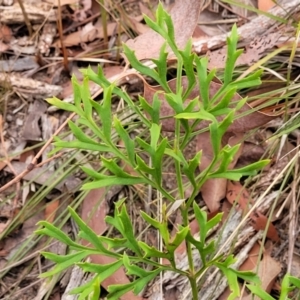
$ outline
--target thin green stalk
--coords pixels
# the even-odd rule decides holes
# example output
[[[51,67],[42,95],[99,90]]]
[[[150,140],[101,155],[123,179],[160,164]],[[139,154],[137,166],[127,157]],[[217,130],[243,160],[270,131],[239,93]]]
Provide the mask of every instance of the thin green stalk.
[[[181,93],[182,85],[182,74],[183,66],[183,62],[181,57],[178,57],[177,68],[176,85],[176,94],[177,94]]]
[[[193,256],[192,251],[192,244],[186,241],[186,249],[189,267],[189,276],[188,276],[191,286],[193,296],[193,300],[197,300],[198,298],[198,292],[197,288],[195,272]],[[189,210],[186,204],[187,203],[184,203],[181,208],[182,215],[183,219],[183,226],[185,226],[185,227],[189,225],[188,214],[188,210]]]
[[[154,266],[155,267],[163,267],[165,271],[171,271],[179,274],[183,276],[188,276],[188,273],[179,269],[170,266],[164,265],[162,265],[150,259],[145,259],[144,257],[141,261],[141,258],[132,256],[128,256],[130,259],[131,260],[138,263],[142,262],[143,263]]]
[[[175,165],[177,182],[178,186],[179,194],[180,199],[184,199],[184,192],[183,187],[181,170],[180,163],[179,161],[175,160]],[[180,121],[178,120],[176,120],[175,125],[175,131],[174,150],[176,154],[177,154],[180,148]]]
[[[198,300],[198,293],[197,288],[196,279],[194,275],[195,271],[194,267],[194,263],[192,251],[192,247],[191,243],[187,242],[186,243],[187,255],[188,259],[189,269],[189,276],[188,276],[191,286],[193,297],[194,300]],[[176,176],[178,185],[179,195],[181,199],[184,199],[184,192],[183,188],[182,179],[181,169],[179,161],[175,160]],[[179,120],[176,120],[175,125],[175,137],[174,146],[175,154],[180,148],[180,129],[181,125]],[[183,222],[184,226],[188,226],[189,225],[188,216],[188,212],[189,206],[188,208],[185,204],[182,210],[183,216]]]
[[[191,287],[193,300],[198,300],[198,294],[197,283],[195,279],[194,274],[191,278],[189,275],[188,279],[189,277],[189,280]]]

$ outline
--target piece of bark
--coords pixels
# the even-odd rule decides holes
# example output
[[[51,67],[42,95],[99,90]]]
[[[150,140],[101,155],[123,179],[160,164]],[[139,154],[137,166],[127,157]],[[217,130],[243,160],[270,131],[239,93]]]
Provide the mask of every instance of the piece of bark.
[[[31,3],[27,3],[24,0],[23,6],[27,16],[30,22],[35,23],[41,23],[45,20],[56,22],[57,18],[55,11],[52,4],[44,1],[35,1]],[[16,0],[13,6],[0,6],[0,19],[2,23],[7,24],[24,24],[25,20],[24,19],[24,14],[20,6]]]
[[[20,91],[21,93],[28,94],[32,95],[34,99],[43,99],[43,100],[48,97],[51,97],[56,96],[61,93],[62,89],[62,87],[54,85],[47,84],[47,83],[27,78],[24,77],[19,74],[14,74],[0,73],[0,83],[2,83],[10,85]]]
[[[276,24],[277,21],[268,17],[264,15],[260,15],[249,22],[243,25],[238,28],[239,41],[250,41],[255,39],[256,37],[264,35],[269,28]],[[201,39],[193,41],[193,48],[196,53],[205,53],[209,50],[216,49],[222,47],[226,44],[226,40],[230,34],[230,32],[224,34]],[[280,0],[282,1],[277,1],[279,5],[276,6],[269,10],[269,13],[275,16],[284,18],[290,12],[296,14],[300,9],[300,0],[291,0],[293,1],[285,0]]]

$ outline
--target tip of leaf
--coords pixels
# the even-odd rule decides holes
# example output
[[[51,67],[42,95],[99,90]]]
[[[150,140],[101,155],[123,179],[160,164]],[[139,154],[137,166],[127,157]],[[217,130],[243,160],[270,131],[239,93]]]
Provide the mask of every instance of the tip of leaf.
[[[36,225],[43,226],[48,223],[45,221],[38,221],[36,224]]]
[[[50,98],[46,98],[45,100],[49,103],[51,103],[52,100],[53,102],[54,98],[54,97]]]

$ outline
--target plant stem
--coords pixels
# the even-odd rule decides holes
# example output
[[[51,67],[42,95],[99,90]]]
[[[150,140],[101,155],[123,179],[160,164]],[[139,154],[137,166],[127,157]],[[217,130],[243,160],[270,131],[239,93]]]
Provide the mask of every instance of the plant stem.
[[[179,161],[175,160],[175,165],[177,182],[178,186],[179,194],[179,196],[182,200],[184,197],[184,193],[182,181],[182,176],[181,172],[180,163]],[[180,149],[180,121],[178,120],[176,120],[175,125],[175,133],[174,148],[174,152],[177,154]]]
[[[198,300],[198,296],[197,283],[195,278],[194,275],[190,277],[189,275],[189,281],[191,286],[192,294],[192,299],[194,300]]]
[[[197,300],[198,298],[198,296],[195,272],[193,257],[192,250],[192,244],[187,241],[186,242],[186,248],[188,260],[189,268],[189,276],[188,276],[191,286],[193,296],[193,300]],[[189,207],[185,204],[183,204],[182,210],[183,222],[184,226],[188,226],[189,225],[188,216],[188,211]]]
[[[192,251],[192,244],[186,241],[186,246],[189,268],[189,280],[191,285],[193,297],[194,300],[198,300],[198,294],[197,289],[196,278],[194,275],[195,272]],[[184,193],[182,181],[182,176],[181,172],[180,163],[176,160],[175,159],[175,164],[177,181],[178,185],[179,195],[181,199],[184,199]],[[179,120],[176,120],[175,125],[175,133],[174,150],[176,154],[180,149],[180,127],[181,125]],[[189,224],[188,217],[188,213],[189,207],[184,204],[183,203],[182,210],[183,222],[184,226],[188,226]]]

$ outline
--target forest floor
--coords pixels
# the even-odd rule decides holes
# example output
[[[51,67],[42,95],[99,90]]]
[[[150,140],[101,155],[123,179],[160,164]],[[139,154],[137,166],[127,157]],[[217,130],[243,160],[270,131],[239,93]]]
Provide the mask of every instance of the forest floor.
[[[65,245],[35,234],[38,221],[45,220],[60,228],[72,238],[76,238],[78,229],[70,217],[67,207],[72,206],[98,235],[111,235],[110,228],[103,218],[113,213],[114,201],[125,197],[136,235],[157,245],[157,233],[145,226],[139,210],[144,210],[153,215],[157,214],[156,193],[149,196],[148,187],[116,185],[108,189],[99,188],[86,192],[79,189],[89,178],[79,169],[82,165],[92,168],[99,167],[96,154],[86,151],[69,151],[65,149],[53,154],[53,137],[72,138],[66,123],[71,114],[51,106],[44,100],[55,96],[67,103],[73,103],[72,75],[81,83],[84,77],[80,70],[90,66],[94,71],[101,65],[108,80],[125,89],[135,101],[144,91],[143,82],[133,75],[122,54],[122,42],[134,50],[139,60],[146,62],[157,57],[162,41],[150,32],[143,19],[143,14],[154,20],[157,1],[141,0],[132,1],[62,0],[35,1],[29,0],[2,0],[0,4],[0,220],[0,299],[53,299],[75,299],[67,291],[83,283],[88,276],[73,268],[49,279],[39,278],[40,274],[52,268],[53,264],[39,253],[45,250],[62,255],[69,251]],[[199,192],[199,206],[209,213],[224,212],[223,223],[233,220],[232,213],[240,213],[237,223],[231,224],[240,228],[239,234],[231,244],[234,255],[244,253],[239,259],[239,270],[258,270],[264,289],[276,299],[280,293],[282,277],[287,273],[300,278],[299,159],[300,126],[299,109],[300,92],[299,77],[300,72],[299,25],[300,1],[278,1],[281,5],[265,0],[240,1],[240,6],[232,5],[230,1],[165,1],[164,6],[171,14],[175,29],[176,41],[182,48],[190,37],[196,55],[209,57],[208,69],[217,68],[221,79],[226,57],[226,39],[233,25],[237,24],[239,36],[238,48],[245,50],[236,63],[238,74],[246,74],[259,69],[263,70],[262,84],[255,89],[239,91],[238,97],[248,97],[247,104],[254,113],[229,132],[229,139],[239,138],[243,146],[234,167],[242,167],[264,158],[271,159],[270,165],[256,175],[237,182],[226,180],[208,182]],[[181,299],[187,283],[177,278],[163,277],[153,281],[141,295],[126,294],[120,299]],[[136,116],[126,109],[123,99],[115,97],[112,106],[114,113],[126,120],[135,120]],[[177,183],[174,168],[165,162],[163,180],[169,191],[176,191]],[[132,279],[120,270],[102,284],[101,300],[105,298],[107,286],[114,283],[127,283]],[[204,296],[200,299],[227,299],[229,291],[226,287],[215,293],[216,282],[208,281],[204,285],[209,287],[214,296]],[[200,148],[205,148],[206,138],[198,136],[185,150],[187,157]],[[94,83],[89,83],[92,98],[100,102],[103,97],[102,89]],[[172,68],[172,59],[168,57],[168,79],[173,80],[177,75]],[[179,219],[175,209],[169,221],[171,232]],[[244,220],[241,215],[249,213],[249,203],[255,204],[255,210]],[[109,263],[102,256],[91,260],[96,263]],[[240,299],[251,299],[245,289]],[[290,299],[299,299],[299,293],[290,293]],[[74,285],[72,281],[77,275],[79,282]],[[195,220],[191,217],[189,226],[193,227]],[[187,255],[183,252],[177,252],[181,257]],[[248,128],[241,131],[238,127]]]

